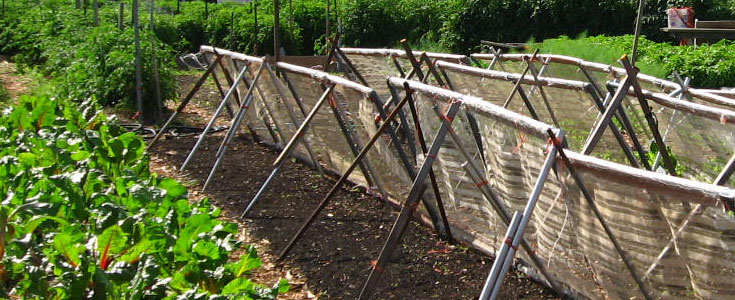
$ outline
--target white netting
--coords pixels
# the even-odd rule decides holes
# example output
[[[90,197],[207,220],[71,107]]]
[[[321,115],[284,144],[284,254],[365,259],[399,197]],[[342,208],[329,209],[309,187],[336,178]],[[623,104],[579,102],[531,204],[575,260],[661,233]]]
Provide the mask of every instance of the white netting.
[[[727,298],[735,293],[735,285],[729,278],[735,271],[735,220],[718,207],[724,201],[732,201],[735,191],[707,184],[717,175],[735,148],[734,126],[726,121],[735,119],[728,105],[717,106],[696,97],[693,102],[710,105],[684,108],[667,98],[647,96],[665,140],[687,177],[695,181],[625,167],[615,163],[627,164],[619,143],[608,127],[592,155],[607,161],[571,152],[581,149],[600,115],[592,96],[591,84],[575,64],[551,64],[546,67],[545,75],[567,79],[565,87],[557,82],[543,86],[546,98],[569,142],[569,154],[595,204],[639,274],[643,275],[696,205],[704,204],[703,213],[695,215],[676,243],[644,282],[655,298]],[[417,136],[421,134],[430,146],[441,124],[448,101],[465,101],[456,117],[433,166],[451,227],[468,235],[469,241],[487,250],[499,246],[506,228],[491,200],[478,189],[483,186],[500,201],[499,206],[510,214],[525,207],[546,155],[547,139],[545,129],[554,127],[540,89],[530,80],[521,84],[541,122],[531,120],[529,110],[517,93],[506,111],[490,104],[503,105],[520,74],[496,77],[476,76],[438,65],[448,76],[448,83],[462,95],[435,88],[418,89],[413,95],[422,132],[417,133],[408,103],[403,109],[405,120],[399,120],[393,136],[385,131],[366,157],[374,184],[392,198],[403,202],[412,183],[398,149],[406,154],[410,167],[414,169],[425,160]],[[594,299],[619,299],[642,298],[638,288],[567,168],[557,159],[557,165],[546,181],[530,223],[524,235],[554,280],[573,294]],[[379,106],[388,103],[386,115],[406,96],[402,84],[394,84],[396,100],[386,84],[387,77],[400,75],[390,56],[362,55],[353,53],[348,56],[373,89],[338,82],[323,72],[281,70],[288,78],[275,78],[266,70],[261,76],[247,123],[260,138],[286,143],[298,128],[288,110],[289,106],[299,124],[305,117],[291,91],[296,93],[307,114],[322,95],[326,86],[335,85],[332,100],[359,152],[383,123]],[[314,119],[307,137],[322,164],[340,173],[355,159],[329,103],[325,103]],[[652,138],[637,98],[629,95],[621,102],[646,152]],[[602,101],[609,87],[615,88],[612,73],[591,72],[596,85],[602,89]],[[654,82],[641,84],[645,90],[668,93],[672,87]],[[521,72],[524,63],[505,61],[502,66],[508,71]],[[531,276],[539,276],[537,266],[530,264],[529,254],[521,250],[518,255],[531,267]],[[365,175],[357,168],[350,179],[366,185]],[[470,163],[480,170],[480,179],[467,172]],[[239,71],[228,58],[224,63],[232,75]],[[253,62],[247,79],[252,80],[259,66]],[[435,203],[430,184],[425,195],[429,203]],[[402,57],[399,62],[406,71],[411,67]],[[626,142],[630,143],[630,133],[624,132]],[[296,152],[307,154],[301,145]],[[216,75],[224,79],[220,69]],[[243,96],[248,88],[240,88]],[[427,82],[436,86],[436,79]]]

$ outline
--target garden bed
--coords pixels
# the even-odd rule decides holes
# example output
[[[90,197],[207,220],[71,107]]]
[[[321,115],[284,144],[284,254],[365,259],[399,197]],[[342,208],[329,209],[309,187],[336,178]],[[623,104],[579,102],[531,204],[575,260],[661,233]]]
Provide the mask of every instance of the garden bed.
[[[234,140],[215,180],[211,183],[207,194],[215,204],[223,209],[225,215],[240,223],[245,230],[246,243],[257,245],[265,267],[258,273],[267,272],[270,266],[281,272],[290,272],[296,279],[285,298],[296,299],[307,297],[312,293],[323,299],[353,299],[358,295],[370,269],[370,263],[377,255],[397,215],[397,211],[380,200],[355,189],[340,191],[322,215],[307,232],[284,262],[274,264],[274,256],[281,251],[303,221],[334,182],[299,163],[288,162],[251,214],[244,220],[236,218],[266,178],[278,153],[248,139],[239,138]],[[413,222],[403,240],[402,248],[394,254],[393,259],[374,296],[381,299],[476,299],[492,264],[492,259],[477,251],[460,244],[453,245],[443,241],[427,228]],[[189,185],[191,191],[199,191],[214,161],[214,153],[224,133],[218,133],[207,138],[185,173],[175,171],[181,164],[196,140],[196,136],[164,139],[151,152],[153,170],[174,177]],[[501,293],[501,299],[557,299],[551,290],[527,278],[521,273],[515,272],[507,277]],[[184,120],[189,125],[202,126],[208,116],[198,115],[210,111],[202,107],[194,108],[190,106]],[[199,95],[209,95],[207,87]],[[276,277],[285,275],[271,272]],[[256,279],[267,282],[270,278]],[[205,195],[195,195],[191,198],[197,198]],[[180,82],[192,81],[181,78]]]

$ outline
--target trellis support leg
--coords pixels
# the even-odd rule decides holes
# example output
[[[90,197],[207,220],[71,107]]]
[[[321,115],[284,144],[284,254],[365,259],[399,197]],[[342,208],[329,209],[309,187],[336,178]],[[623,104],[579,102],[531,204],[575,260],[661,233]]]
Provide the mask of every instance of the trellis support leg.
[[[308,126],[316,115],[318,111],[332,92],[334,88],[333,84],[327,88],[321,96],[299,128],[288,143],[281,152],[274,163],[274,169],[266,182],[262,186],[256,196],[252,199],[244,210],[240,217],[244,218],[257,202],[263,191],[269,184],[272,179],[278,172],[282,163],[289,157],[292,151],[306,132]]]
[[[549,129],[549,135],[553,144],[553,149],[557,151],[570,174],[583,195],[588,205],[603,228],[608,238],[612,243],[616,251],[623,261],[631,276],[634,280],[638,288],[643,295],[645,299],[650,300],[652,299],[643,282],[637,272],[635,267],[631,262],[629,257],[619,244],[612,231],[603,217],[590,193],[588,191],[581,178],[566,155],[562,145],[563,136],[557,136]]]
[[[230,98],[235,92],[238,85],[244,76],[247,70],[247,67],[241,69],[241,71],[229,90],[223,99],[203,131],[200,135],[197,141],[182,165],[179,170],[183,171],[190,162],[194,155],[216,120],[222,111],[225,105]]]
[[[408,97],[404,97],[397,105],[395,109],[391,113],[385,120],[370,140],[356,157],[347,169],[332,187],[325,197],[321,201],[308,218],[304,221],[296,234],[291,239],[279,256],[278,260],[285,258],[293,247],[298,239],[300,238],[336,193],[347,180],[349,176],[359,164],[360,161],[380,138],[383,133],[384,132],[391,127],[390,122],[396,117],[397,113],[404,105],[408,101]]]
[[[461,105],[461,102],[452,102],[446,114],[423,163],[416,177],[415,178],[408,196],[394,224],[386,242],[377,260],[374,264],[360,294],[359,299],[365,299],[369,298],[379,278],[384,271],[390,257],[394,249],[400,241],[401,237],[407,226],[413,213],[417,207],[418,202],[426,188],[425,180],[429,172],[448,131],[451,129],[452,121],[456,115]]]
[[[218,61],[223,57],[219,56],[214,61],[207,69],[203,75],[198,80],[195,85],[185,98],[179,105],[166,122],[159,130],[155,136],[148,144],[148,149],[151,149],[157,142],[165,132],[172,122],[176,117],[187,105],[193,97],[199,90],[205,81],[207,77],[211,74],[217,65]]]

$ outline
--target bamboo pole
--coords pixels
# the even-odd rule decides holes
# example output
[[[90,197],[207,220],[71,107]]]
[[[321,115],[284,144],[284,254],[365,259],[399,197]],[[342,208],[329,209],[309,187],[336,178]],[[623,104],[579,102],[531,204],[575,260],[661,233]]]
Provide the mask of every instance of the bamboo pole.
[[[638,0],[638,9],[635,24],[634,38],[631,57],[631,63],[634,67],[637,60],[637,54],[638,42],[640,34],[642,23],[642,17],[644,6],[644,0]]]

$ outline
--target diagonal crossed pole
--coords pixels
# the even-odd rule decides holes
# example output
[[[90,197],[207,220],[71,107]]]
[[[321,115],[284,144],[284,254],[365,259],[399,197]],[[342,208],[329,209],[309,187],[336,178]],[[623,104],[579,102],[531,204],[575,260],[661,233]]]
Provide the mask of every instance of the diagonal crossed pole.
[[[631,165],[636,168],[641,168],[630,146],[624,138],[620,130],[621,130],[613,121],[607,124]],[[587,85],[586,90],[591,97],[600,114],[605,114],[605,102],[601,101],[596,92],[593,85]],[[627,120],[621,122],[634,144],[641,158],[645,158],[645,153],[642,149],[636,135],[625,125]],[[617,120],[621,120],[621,109],[619,109],[614,116]],[[610,100],[612,96],[608,93],[605,100],[606,101]]]
[[[615,116],[620,121],[627,132],[634,145],[635,149],[637,150],[643,164],[646,169],[651,170],[650,165],[647,160],[645,153],[629,120],[621,105],[619,106]],[[591,85],[589,92],[600,113],[604,113],[604,105],[599,98],[604,96],[596,81],[589,72],[582,65],[578,65],[579,70],[581,71]],[[632,151],[617,127],[611,124],[610,129],[615,136],[622,148],[626,157],[633,167],[640,168],[638,162],[632,154]],[[536,79],[544,74],[548,69],[549,63],[551,58],[547,57],[542,67],[534,77]],[[525,102],[528,102],[527,96],[525,96],[522,90],[518,90],[519,94]],[[499,61],[502,54],[494,53],[493,61]],[[528,94],[533,94],[538,86],[533,86]],[[535,66],[531,66],[531,71],[535,71]],[[548,108],[548,102],[544,96],[544,100]],[[535,112],[531,111],[533,117]],[[533,118],[538,120],[538,116]],[[490,70],[493,64],[491,63]]]
[[[515,84],[511,91],[511,92],[504,102],[502,106],[503,108],[507,108],[508,107],[516,92],[518,92],[522,80],[518,80]],[[524,78],[527,73],[529,72],[531,64],[529,63],[528,63],[522,72],[520,76],[520,79]],[[538,54],[540,50],[536,49],[532,55],[530,59],[530,62],[534,60]]]
[[[554,125],[558,128],[561,128],[556,117],[546,94],[543,87],[539,85],[538,86],[534,85],[529,92],[529,96],[533,95],[534,87],[538,87],[543,102],[549,113],[549,115]],[[535,81],[538,81],[538,77],[544,74],[538,71],[530,58],[523,57],[527,64],[530,72]],[[545,70],[543,67],[541,71]]]
[[[254,98],[252,94],[259,79],[263,71],[264,61],[259,68],[252,83],[248,83],[250,87],[243,103],[239,108],[234,119],[231,121],[231,125],[221,143],[216,154],[216,160],[203,186],[202,190],[206,190],[214,175],[217,169],[224,157],[228,146],[236,134],[243,120],[247,114],[248,109]]]
[[[202,76],[198,80],[195,85],[190,91],[185,98],[179,105],[169,118],[159,130],[152,140],[149,142],[148,147],[149,149],[153,147],[165,132],[177,115],[183,111],[184,109],[193,98],[194,96],[199,90],[206,80],[209,75],[213,73],[214,70],[222,58],[223,57],[218,55],[213,63],[211,63]]]
[[[551,138],[554,147],[558,152],[567,169],[582,193],[588,205],[604,230],[608,238],[612,243],[616,251],[623,261],[631,276],[634,280],[638,288],[643,295],[645,299],[650,300],[652,299],[636,269],[630,260],[630,258],[622,248],[618,242],[609,226],[603,217],[596,204],[594,201],[594,197],[590,194],[581,178],[566,155],[562,145],[562,140],[556,138],[550,129],[548,133]]]
[[[335,85],[330,85],[322,94],[312,109],[299,128],[281,152],[273,164],[275,166],[271,173],[253,198],[249,203],[240,216],[242,218],[252,209],[259,198],[279,171],[283,164],[290,155],[296,145],[304,136],[308,127],[312,120],[316,115],[318,111],[327,99],[334,89]]]
[[[622,109],[621,103],[632,86],[637,96],[642,109],[643,110],[657,145],[664,161],[664,164],[671,175],[676,176],[672,161],[669,156],[662,138],[659,132],[657,124],[637,81],[637,71],[631,66],[626,56],[622,56],[621,61],[626,68],[628,74],[610,101],[604,112],[589,135],[582,150],[582,154],[589,155],[593,150],[601,138],[605,128],[609,127],[613,116]],[[645,167],[650,170],[650,165],[646,159],[642,156],[641,160]],[[641,152],[642,150],[639,144],[637,147]]]
[[[427,199],[422,198],[422,202],[426,208],[434,228],[440,228],[439,221],[441,221],[447,238],[452,238],[442,199],[437,187],[434,189],[435,193],[435,199],[437,202],[437,207],[432,206]],[[413,165],[409,162],[403,149],[400,144],[393,128],[389,128],[389,133],[393,144],[405,168],[407,173],[412,180],[416,175]],[[349,71],[364,85],[369,87],[368,83],[340,48],[336,46],[336,42],[332,42],[336,58],[341,60],[348,67]],[[401,121],[400,125],[408,142],[409,149],[412,153],[413,157],[417,157],[417,151],[415,148],[415,144],[412,131],[408,127],[408,122],[403,110],[398,110],[398,116]],[[376,103],[380,118],[383,119],[386,115],[385,111],[393,101],[398,101],[399,98],[392,88],[391,90],[392,96],[384,105],[377,103],[381,103],[380,97],[374,91],[370,96],[371,100]],[[418,68],[413,68],[410,73],[405,76],[404,79],[409,79],[416,75],[420,70],[420,65],[423,59],[416,64]],[[415,61],[412,51],[407,51],[409,57]],[[395,119],[391,119],[391,123],[396,124]],[[437,182],[432,182],[433,187],[437,185]],[[422,76],[421,79],[427,79]]]
[[[207,190],[206,189],[216,173],[217,169],[224,157],[228,146],[236,133],[242,119],[247,114],[244,110],[241,115],[238,116],[240,119],[231,129],[223,140],[216,154],[216,160],[204,185],[203,190]],[[263,94],[256,85],[255,88],[263,102],[270,117],[273,119],[278,131],[281,140],[285,141],[287,139],[283,136],[285,132],[278,123],[274,115],[273,110]],[[312,153],[310,145],[306,139],[302,139],[298,141],[304,144],[312,162],[321,172],[321,170]],[[264,61],[261,66],[261,69],[267,70],[271,76],[271,80],[276,86],[279,93],[281,93],[280,89],[278,88],[277,79],[273,77],[273,72],[268,63]],[[289,116],[294,124],[298,124],[292,112],[284,99],[284,104],[286,104],[286,109],[289,113]],[[248,84],[253,84],[248,82]]]
[[[304,125],[308,125],[311,121],[315,112],[319,108],[315,106],[312,110],[309,117],[303,122],[301,127],[281,153],[275,163],[275,167],[271,174],[255,196],[250,202],[241,215],[242,218],[252,209],[271,181],[279,171],[284,160],[290,153],[293,149],[294,141],[300,140],[305,132]],[[355,140],[351,139],[344,122],[340,122],[341,117],[334,101],[330,101],[330,105],[345,136],[353,151],[353,154],[357,155],[356,151],[359,146]],[[409,173],[409,176],[413,176],[412,167],[408,161],[405,154],[399,144],[396,135],[391,131],[391,138],[396,149],[404,165]],[[376,93],[373,91],[367,96],[372,100],[379,111],[379,116],[384,117],[385,113],[382,109],[382,104]],[[334,86],[330,86],[318,102],[318,107],[331,96]],[[437,226],[437,217],[436,213],[432,212],[431,207],[427,206],[427,210],[435,226]],[[360,165],[365,165],[367,169],[361,169],[369,171],[372,170],[367,161],[360,161]],[[375,175],[375,172],[367,172],[363,171],[367,178],[371,173]],[[288,87],[295,92],[291,85]],[[299,98],[295,93],[294,97]],[[285,71],[281,74],[285,75]]]
[[[520,244],[523,239],[523,235],[535,208],[547,178],[554,164],[558,149],[555,147],[547,148],[548,152],[547,154],[528,201],[520,218],[517,225],[511,220],[506,238],[501,246],[501,250],[493,263],[490,274],[483,289],[480,299],[495,299],[502,285],[503,279],[512,265],[514,255]],[[549,134],[552,139],[564,139],[564,133],[559,129],[557,134],[549,127]],[[516,227],[514,232],[512,227]]]
[[[658,128],[658,124],[648,103],[637,80],[638,69],[631,64],[627,57],[625,55],[620,59],[628,75],[632,80],[631,84],[639,102],[641,109],[648,124],[659,152],[662,158],[664,167],[672,176],[677,176],[674,163],[668,153],[668,150],[663,140]],[[626,88],[624,92],[628,92]]]
[[[672,237],[646,271],[643,277],[644,280],[650,276],[655,268],[659,265],[661,261],[676,243],[679,238],[688,226],[695,215],[701,213],[703,209],[702,203],[698,204],[689,212],[684,220],[678,227],[679,229],[674,233]],[[724,185],[730,178],[735,171],[735,153],[730,159],[713,183],[716,185]]]
[[[393,226],[386,242],[382,249],[378,258],[374,264],[360,294],[359,299],[365,299],[369,298],[379,278],[384,271],[393,250],[398,244],[410,220],[411,215],[415,212],[419,200],[425,192],[426,188],[425,180],[429,173],[435,160],[439,150],[442,145],[447,133],[451,128],[452,123],[462,103],[458,101],[452,101],[449,105],[447,112],[442,118],[442,123],[433,140],[433,142],[419,171],[413,182],[408,196]],[[410,94],[410,87],[404,86],[408,89],[406,94]]]
[[[282,82],[278,78],[276,74],[272,68],[269,63],[266,63],[266,69],[270,76],[269,77],[272,83],[276,88],[276,90],[285,108],[292,123],[298,128],[301,123],[298,118],[296,113],[294,113],[293,108],[287,99],[285,89]],[[317,169],[320,174],[324,173],[309,142],[308,139],[303,139],[302,142],[306,149],[310,159],[312,166]],[[300,105],[300,99],[294,98],[294,101],[298,103],[297,105]],[[306,117],[305,113],[302,112],[301,117]]]
[[[409,98],[407,96],[401,100],[372,137],[346,170],[332,187],[325,197],[320,202],[308,218],[302,225],[296,234],[292,238],[284,249],[279,255],[278,260],[285,258],[293,247],[298,239],[302,236],[318,215],[329,203],[332,198],[347,180],[349,176],[359,164],[362,159],[373,146],[380,138],[384,132],[392,127],[390,121],[394,119],[399,111],[400,111]]]
[[[218,106],[204,130],[199,136],[199,137],[193,148],[191,149],[189,154],[180,168],[183,171],[190,162],[197,150],[200,146],[206,136],[216,120],[218,118],[227,102],[233,94],[235,94],[238,86],[244,77],[248,69],[247,65],[240,69],[241,70],[237,77],[233,83],[225,96]],[[253,87],[251,85],[245,97],[247,99],[251,98]],[[244,101],[240,107],[247,106],[249,105],[249,101]],[[260,74],[260,69],[257,73]],[[253,80],[256,82],[258,80]]]

